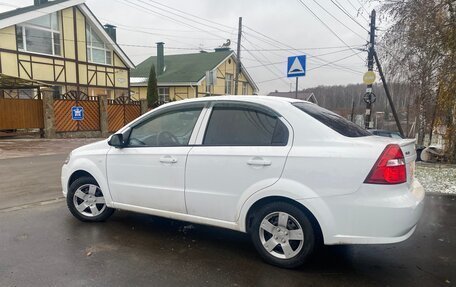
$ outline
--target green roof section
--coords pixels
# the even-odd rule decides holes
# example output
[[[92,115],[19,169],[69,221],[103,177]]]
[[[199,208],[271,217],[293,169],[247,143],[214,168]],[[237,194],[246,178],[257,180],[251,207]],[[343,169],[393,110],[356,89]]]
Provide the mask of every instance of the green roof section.
[[[49,1],[49,2],[38,5],[32,5],[15,9],[16,10],[11,10],[6,12],[0,13],[0,20],[6,19],[15,16],[25,13],[33,11],[39,9],[52,6],[61,3],[68,1],[69,0],[55,0],[53,1]]]
[[[223,50],[225,51],[208,52],[194,53],[190,54],[168,55],[164,55],[165,63],[165,71],[159,76],[157,76],[157,81],[164,83],[195,83],[201,80],[205,76],[207,71],[212,70],[231,54],[234,52],[230,50]],[[152,56],[137,65],[135,69],[131,70],[130,76],[133,77],[144,78],[148,78],[149,76],[151,65],[157,66],[157,56]]]

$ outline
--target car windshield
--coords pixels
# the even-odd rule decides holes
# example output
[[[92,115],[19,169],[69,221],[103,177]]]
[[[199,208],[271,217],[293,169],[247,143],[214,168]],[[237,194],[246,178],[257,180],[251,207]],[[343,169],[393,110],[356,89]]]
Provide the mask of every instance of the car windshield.
[[[339,115],[326,109],[322,108],[315,104],[308,103],[302,102],[297,102],[291,104],[295,106],[295,107],[306,113],[335,131],[347,137],[360,137],[373,135],[366,130],[351,122]]]

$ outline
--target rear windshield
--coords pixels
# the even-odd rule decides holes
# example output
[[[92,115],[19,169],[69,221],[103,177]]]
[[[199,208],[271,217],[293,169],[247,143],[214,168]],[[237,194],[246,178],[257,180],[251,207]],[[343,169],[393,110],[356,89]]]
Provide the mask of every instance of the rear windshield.
[[[335,113],[311,103],[298,102],[296,103],[292,103],[294,106],[308,114],[314,118],[332,129],[337,132],[347,137],[356,137],[369,136],[373,134],[355,124],[349,121]]]

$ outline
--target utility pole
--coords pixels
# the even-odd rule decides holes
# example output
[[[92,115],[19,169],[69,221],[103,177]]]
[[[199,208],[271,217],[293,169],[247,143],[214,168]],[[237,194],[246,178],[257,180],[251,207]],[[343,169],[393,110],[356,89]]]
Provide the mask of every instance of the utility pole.
[[[241,51],[241,46],[242,26],[242,17],[239,17],[238,35],[237,44],[237,57],[235,83],[235,95],[238,95],[238,86],[239,76],[241,72],[241,55],[240,57]]]
[[[373,71],[374,59],[375,34],[375,30],[376,14],[375,10],[372,10],[371,16],[370,31],[370,38],[368,50],[368,71]],[[365,99],[366,103],[365,126],[366,129],[370,128],[370,124],[372,111],[372,104],[374,100],[372,98],[372,84],[368,84],[366,90],[366,95],[368,95],[368,99]]]
[[[370,41],[368,49],[368,71],[373,72],[374,58],[385,90],[386,95],[392,111],[398,130],[402,137],[404,137],[404,133],[399,120],[388,86],[380,63],[375,49],[376,12],[373,9],[371,14],[370,33]],[[372,105],[375,101],[375,96],[372,91],[372,84],[375,78],[375,74],[374,77],[368,82],[364,99],[366,103],[365,126],[366,129],[371,128],[370,124],[371,120],[372,110]]]

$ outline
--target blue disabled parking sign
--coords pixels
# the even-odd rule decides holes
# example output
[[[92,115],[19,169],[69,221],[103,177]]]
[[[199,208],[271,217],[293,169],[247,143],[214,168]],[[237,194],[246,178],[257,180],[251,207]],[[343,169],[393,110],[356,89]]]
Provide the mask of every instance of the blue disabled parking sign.
[[[294,56],[288,57],[287,73],[287,77],[298,77],[305,76],[306,72],[306,55],[302,55],[300,56]]]
[[[80,121],[84,119],[84,108],[80,106],[73,106],[71,110],[72,112],[72,120],[75,120]]]

